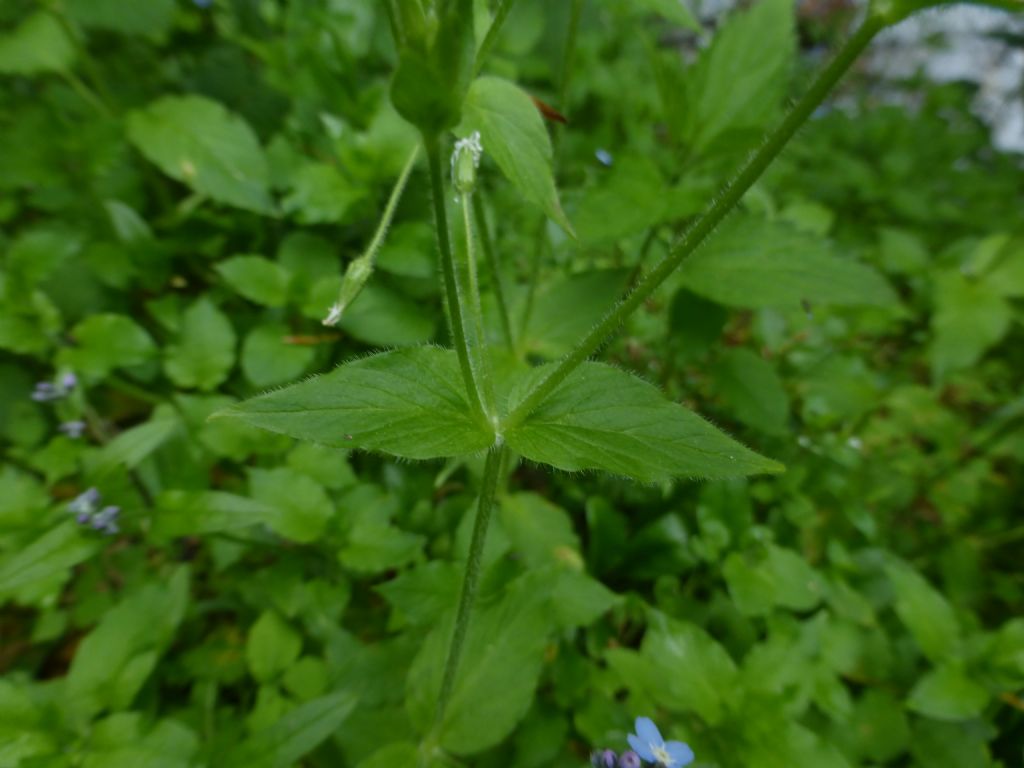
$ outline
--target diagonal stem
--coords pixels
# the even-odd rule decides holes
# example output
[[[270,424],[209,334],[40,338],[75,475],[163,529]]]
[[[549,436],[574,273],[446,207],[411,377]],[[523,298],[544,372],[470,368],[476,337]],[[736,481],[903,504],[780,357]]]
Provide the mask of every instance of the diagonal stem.
[[[666,256],[645,276],[605,316],[533,389],[506,418],[503,428],[508,429],[519,424],[581,364],[616,332],[627,317],[641,305],[683,261],[699,247],[760,177],[801,126],[807,120],[874,37],[885,25],[879,17],[870,15],[813,83],[805,94],[787,113],[779,125],[767,136],[759,149],[752,155],[734,178],[728,182],[701,218],[686,231]]]
[[[472,196],[475,222],[478,235],[491,277],[491,282],[496,301],[503,334],[510,350],[514,350],[514,340],[509,312],[499,265],[491,237],[482,200],[478,192]]]

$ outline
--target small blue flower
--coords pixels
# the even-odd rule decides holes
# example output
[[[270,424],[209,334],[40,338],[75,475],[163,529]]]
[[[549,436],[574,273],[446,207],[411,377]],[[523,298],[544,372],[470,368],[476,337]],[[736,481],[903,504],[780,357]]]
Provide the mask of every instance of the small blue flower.
[[[120,530],[117,522],[120,512],[120,507],[109,505],[98,510],[101,495],[95,487],[86,490],[70,502],[68,506],[68,512],[75,515],[75,519],[78,524],[84,526],[89,526],[108,535],[116,535]]]
[[[193,0],[194,4],[198,7],[202,9],[209,8],[212,4],[213,0]]]
[[[694,754],[691,748],[685,743],[676,741],[665,742],[655,724],[648,717],[638,717],[635,722],[636,735],[630,733],[627,737],[630,745],[643,760],[655,763],[663,768],[677,768],[687,765],[693,761]]]
[[[77,377],[72,373],[66,373],[56,382],[42,381],[36,383],[31,399],[37,402],[48,402],[63,399],[77,386]]]
[[[595,157],[602,166],[611,167],[614,163],[614,157],[610,152],[602,148],[600,148],[595,151]]]
[[[618,763],[618,768],[641,768],[641,760],[637,753],[631,750],[623,753],[620,757]]]
[[[115,535],[120,531],[116,521],[121,509],[116,506],[107,506],[93,516],[91,522],[93,528],[108,535]]]
[[[94,513],[101,497],[99,492],[95,487],[91,487],[69,502],[68,511],[77,515],[85,515],[87,520]]]

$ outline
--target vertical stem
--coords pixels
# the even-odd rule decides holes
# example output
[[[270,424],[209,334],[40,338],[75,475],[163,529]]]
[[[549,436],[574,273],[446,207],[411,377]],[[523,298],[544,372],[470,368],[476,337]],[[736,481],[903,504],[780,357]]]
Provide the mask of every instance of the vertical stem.
[[[706,211],[683,235],[670,251],[577,345],[560,363],[545,376],[506,419],[506,429],[521,422],[578,366],[603,344],[620,326],[623,322],[713,231],[763,173],[800,127],[806,121],[864,49],[884,25],[877,16],[869,16],[812,84],[806,93],[787,113],[781,122],[765,139],[761,146],[747,161],[736,176],[728,182]]]
[[[480,577],[483,554],[487,531],[493,510],[500,471],[505,452],[504,445],[500,443],[487,454],[475,522],[452,636],[450,642],[439,695],[434,728],[436,734],[441,727],[446,710],[454,685]]]
[[[547,218],[541,216],[535,238],[530,264],[530,272],[527,287],[527,293],[519,325],[519,335],[520,341],[526,337],[532,313],[535,296],[539,280],[541,260],[541,255],[546,239]]]
[[[465,302],[460,290],[449,232],[444,194],[443,174],[438,136],[424,136],[424,144],[427,154],[435,217],[436,233],[440,254],[452,339],[463,375],[468,402],[474,415],[491,427],[484,411],[479,385],[472,366],[468,341],[465,330]]]
[[[479,194],[473,194],[473,207],[476,226],[478,235],[491,276],[492,284],[504,336],[509,349],[514,350],[514,341],[507,301],[505,295],[502,277],[490,233],[482,200]]]
[[[463,225],[465,240],[465,269],[467,280],[468,306],[472,323],[472,335],[469,352],[471,362],[481,389],[481,397],[485,413],[492,423],[496,423],[497,417],[494,405],[494,393],[489,361],[487,357],[487,348],[480,294],[475,243],[471,210],[474,195],[471,191],[461,194],[459,205],[462,211]]]
[[[571,82],[572,69],[575,58],[576,45],[579,23],[582,12],[583,0],[573,0],[566,36],[566,41],[563,51],[559,81],[559,93],[558,108],[564,113],[567,109],[568,90]]]

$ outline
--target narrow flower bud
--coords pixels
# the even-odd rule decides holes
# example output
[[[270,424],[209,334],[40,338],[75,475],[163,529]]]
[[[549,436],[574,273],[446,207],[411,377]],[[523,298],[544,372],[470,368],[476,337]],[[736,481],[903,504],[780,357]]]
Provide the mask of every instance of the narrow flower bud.
[[[483,151],[479,132],[475,131],[467,137],[456,142],[451,158],[453,183],[457,191],[461,194],[471,194],[475,188],[476,180],[476,173]]]

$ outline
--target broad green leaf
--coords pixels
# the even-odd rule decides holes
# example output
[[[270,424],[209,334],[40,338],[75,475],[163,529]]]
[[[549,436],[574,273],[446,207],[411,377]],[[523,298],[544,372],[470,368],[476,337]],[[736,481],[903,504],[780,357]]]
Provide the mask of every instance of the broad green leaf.
[[[259,524],[266,524],[276,528],[282,513],[278,508],[246,497],[218,491],[186,491],[174,490],[165,492],[158,497],[155,504],[156,510],[151,534],[158,539],[166,541],[179,537],[247,528]]]
[[[431,306],[414,300],[386,286],[372,282],[366,285],[343,315],[339,325],[342,330],[365,343],[383,346],[407,346],[425,343],[434,337],[436,330],[436,316]]]
[[[601,319],[608,309],[625,291],[629,277],[628,270],[611,269],[578,273],[538,285],[526,330],[518,342],[525,350],[549,358],[555,358],[567,352]],[[572,307],[572,313],[566,313],[566,307]]]
[[[389,522],[386,509],[369,507],[359,510],[356,514],[345,545],[338,554],[339,561],[348,569],[373,573],[395,570],[421,559],[425,540],[423,536],[403,530]]]
[[[731,553],[724,563],[723,570],[730,594],[738,609],[746,615],[766,615],[774,606],[800,611],[810,610],[820,602],[824,594],[824,584],[812,567],[795,552],[769,544],[762,558],[753,561],[738,553]]]
[[[593,185],[587,187],[575,198],[571,210],[580,241],[586,246],[597,246],[643,232],[656,225],[664,218],[668,202],[666,185],[657,165],[647,157],[622,157],[608,174],[601,174]],[[630,200],[630,205],[623,205],[623,200]]]
[[[773,366],[761,356],[746,348],[738,347],[726,350],[714,368],[715,386],[739,420],[752,427],[768,434],[778,435],[785,434],[789,415],[789,401],[781,379]]]
[[[868,266],[835,254],[829,240],[796,230],[785,224],[747,216],[737,216],[722,225],[709,241],[679,268],[680,280],[692,291],[725,305],[743,307],[799,307],[802,302],[847,305],[891,305],[897,301],[895,294],[884,278]]]
[[[273,209],[268,189],[269,173],[266,159],[255,133],[241,117],[230,113],[220,104],[204,97],[191,95],[187,96],[166,96],[130,114],[127,119],[128,136],[134,145],[166,174],[216,201],[268,215]]]
[[[67,706],[72,713],[83,717],[91,715],[106,707],[121,709],[128,707],[154,667],[161,651],[171,640],[185,613],[189,597],[189,573],[187,568],[179,568],[165,583],[155,582],[139,587],[132,595],[104,614],[102,621],[78,646],[67,677]]]
[[[228,768],[288,768],[298,763],[304,755],[310,752],[337,730],[355,708],[358,699],[354,694],[344,691],[317,698],[290,711],[273,724],[234,749],[217,763]]]
[[[15,591],[36,582],[44,582],[67,573],[69,569],[92,556],[100,547],[100,542],[90,538],[73,522],[69,521],[52,529],[31,543],[0,561],[0,595],[8,596]]]
[[[139,3],[124,3],[120,0],[69,0],[66,4],[69,15],[76,21],[84,26],[113,31],[128,35],[140,35],[155,39],[159,39],[165,36],[173,24],[175,11],[175,0],[149,0]]]
[[[415,625],[429,624],[437,621],[458,599],[460,584],[460,571],[455,564],[435,560],[405,571],[389,581],[374,587],[406,620]]]
[[[948,272],[938,276],[935,282],[935,311],[931,318],[933,338],[930,351],[933,374],[940,381],[950,372],[969,368],[979,361],[986,351],[1001,340],[1009,330],[1013,317],[1011,306],[992,282],[971,280],[957,272]]]
[[[14,30],[0,36],[0,74],[31,75],[41,72],[68,70],[75,57],[74,45],[54,15],[45,11],[39,11],[29,16]]]
[[[393,768],[400,765],[415,765],[419,754],[418,745],[412,742],[399,742],[383,747],[358,764],[357,768]]]
[[[507,586],[500,599],[477,608],[469,631],[462,659],[439,735],[441,746],[455,754],[466,755],[481,751],[497,744],[509,734],[529,709],[540,674],[544,651],[552,625],[549,618],[550,579],[527,574]],[[432,724],[452,623],[450,619],[440,623],[428,637],[409,674],[407,707],[415,724],[424,729]]]
[[[971,678],[967,672],[954,665],[947,664],[937,668],[921,678],[910,692],[907,699],[907,708],[933,719],[955,721],[972,719],[979,716],[989,700],[989,695],[985,688]]]
[[[289,194],[282,200],[282,209],[285,214],[294,214],[297,222],[305,225],[342,222],[351,207],[362,198],[363,194],[360,188],[342,174],[336,166],[327,163],[309,162],[299,167],[292,175]]]
[[[990,732],[985,723],[973,722],[945,722],[921,718],[917,720],[912,726],[911,749],[916,761],[914,765],[923,767],[952,765],[958,768],[991,768],[993,765],[987,744]]]
[[[719,138],[730,133],[757,131],[776,115],[788,90],[788,76],[795,59],[794,6],[786,0],[761,0],[748,10],[739,12],[728,19],[685,80],[684,140],[698,152],[704,151]]]
[[[218,414],[300,439],[343,447],[373,450],[413,459],[423,459],[463,455],[480,452],[490,447],[494,437],[472,418],[465,399],[463,382],[454,351],[430,347],[418,347],[379,354],[345,364],[333,372],[296,385],[244,401]]]
[[[853,727],[843,736],[848,740],[853,751],[881,764],[889,762],[907,749],[910,742],[910,731],[906,713],[902,701],[891,693],[876,689],[867,689],[857,702],[850,722]]]
[[[913,636],[924,655],[936,663],[946,662],[956,657],[960,649],[960,629],[952,608],[946,599],[918,573],[902,562],[894,561],[885,568],[894,588],[896,612]]]
[[[280,307],[286,303],[291,275],[284,267],[268,259],[253,255],[239,255],[218,263],[216,269],[221,275],[239,294],[252,301],[268,307]]]
[[[313,542],[322,534],[328,521],[335,513],[334,505],[321,486],[312,478],[285,467],[278,467],[273,469],[249,469],[249,476],[252,495],[255,500],[277,510],[278,514],[267,518],[268,525],[278,534],[301,543]]]
[[[733,693],[737,679],[736,665],[726,651],[702,629],[692,624],[654,613],[641,647],[641,655],[649,664],[649,676],[646,681],[649,693],[661,704],[672,711],[681,712],[694,711],[710,724],[719,722]]]
[[[606,587],[602,583],[582,572],[561,568],[552,574],[554,588],[551,600],[553,611],[559,622],[565,628],[587,627],[623,600]]]
[[[284,621],[275,611],[268,610],[263,612],[250,629],[245,648],[246,659],[253,678],[262,683],[268,683],[278,677],[296,661],[301,653],[302,637]]]
[[[221,384],[227,377],[234,363],[236,336],[230,321],[207,297],[196,300],[185,312],[182,318],[178,341],[166,348],[165,370],[169,378],[179,387],[212,390]]]
[[[501,499],[499,515],[501,526],[515,550],[530,568],[549,566],[565,566],[578,569],[582,566],[579,540],[573,529],[572,521],[566,511],[540,496],[530,493],[509,494]]]
[[[290,334],[287,326],[276,324],[263,324],[255,327],[246,337],[243,343],[240,359],[241,368],[247,379],[258,388],[283,384],[298,379],[312,362],[316,353],[312,346],[286,343],[286,339]]]
[[[98,314],[89,317],[76,325],[70,332],[76,346],[63,349],[60,358],[63,364],[80,374],[95,378],[102,378],[116,368],[125,368],[143,364],[157,355],[154,341],[147,332],[127,316],[115,314]]]
[[[751,451],[682,406],[667,400],[656,388],[627,373],[601,363],[585,363],[572,373],[531,415],[505,435],[508,445],[528,459],[568,471],[598,469],[648,482],[677,477],[724,477],[782,471],[782,466]],[[547,370],[547,366],[529,372],[510,397],[510,410]]]
[[[548,217],[555,221],[569,234],[575,234],[560,204],[552,170],[552,147],[544,122],[530,96],[513,83],[495,77],[485,76],[473,81],[466,98],[463,121],[459,129],[460,136],[479,130],[485,155],[493,158],[506,177],[516,186],[526,199],[540,206]]]

